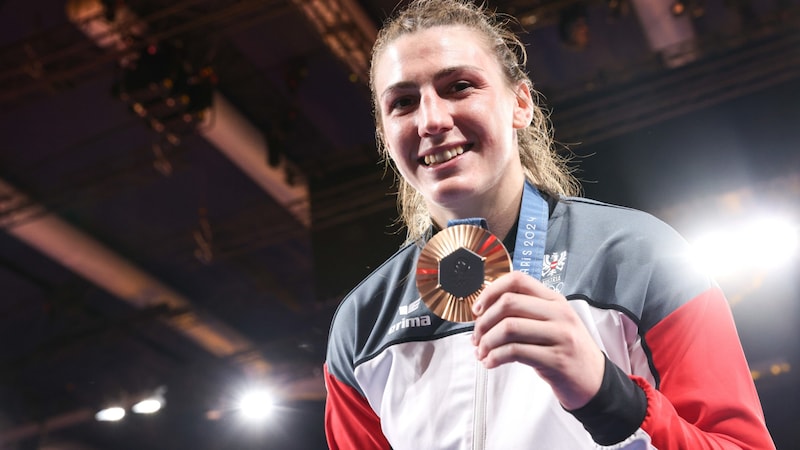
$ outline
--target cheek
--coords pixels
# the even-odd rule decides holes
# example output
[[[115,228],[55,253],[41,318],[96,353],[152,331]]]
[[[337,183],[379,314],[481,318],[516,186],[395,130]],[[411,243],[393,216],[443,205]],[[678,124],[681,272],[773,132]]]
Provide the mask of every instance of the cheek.
[[[395,169],[406,179],[408,175],[408,165],[407,156],[397,150],[398,148],[396,143],[391,143],[387,141],[383,141],[386,148],[386,153]]]
[[[389,154],[392,158],[396,160],[399,158],[408,157],[405,153],[409,152],[409,146],[413,145],[413,142],[411,142],[406,128],[400,124],[392,123],[393,124],[384,125],[383,136],[383,140]]]

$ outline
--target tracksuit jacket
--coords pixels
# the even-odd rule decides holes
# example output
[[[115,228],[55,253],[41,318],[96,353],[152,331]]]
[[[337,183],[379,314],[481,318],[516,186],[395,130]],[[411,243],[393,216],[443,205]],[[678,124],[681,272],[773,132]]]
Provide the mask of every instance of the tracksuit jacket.
[[[487,370],[476,360],[471,339],[473,323],[451,323],[434,316],[420,299],[415,282],[415,264],[424,242],[402,248],[351,292],[340,305],[333,320],[324,370],[328,394],[324,419],[329,448],[362,450],[507,449],[577,450],[584,449],[774,449],[726,299],[718,286],[694,268],[685,242],[673,229],[647,213],[579,198],[549,199],[549,218],[541,281],[567,298],[607,357],[601,390],[585,407],[569,412],[562,407],[546,382],[530,367],[516,362]]]

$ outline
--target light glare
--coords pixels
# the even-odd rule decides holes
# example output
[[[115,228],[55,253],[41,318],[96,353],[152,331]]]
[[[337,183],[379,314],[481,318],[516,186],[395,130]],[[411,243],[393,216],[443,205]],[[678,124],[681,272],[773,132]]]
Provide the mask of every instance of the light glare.
[[[118,421],[125,417],[125,409],[121,407],[110,407],[97,412],[94,418],[99,421]]]
[[[799,237],[798,236],[798,227],[793,225],[789,221],[777,218],[771,218],[762,220],[754,225],[754,233],[759,232],[755,230],[763,230],[763,248],[769,249],[769,258],[774,266],[785,264],[789,260],[797,253]]]
[[[270,414],[274,406],[272,394],[265,390],[254,390],[243,395],[240,401],[239,406],[242,416],[249,420],[261,420],[267,418]]]
[[[798,247],[798,227],[786,220],[775,218],[766,218],[740,226],[705,234],[693,242],[694,259],[700,269],[714,276],[721,277],[744,271],[766,271],[778,269],[796,255]]]
[[[150,414],[154,413],[158,411],[163,407],[162,402],[157,399],[153,398],[149,398],[136,403],[132,408],[132,412],[139,414]]]

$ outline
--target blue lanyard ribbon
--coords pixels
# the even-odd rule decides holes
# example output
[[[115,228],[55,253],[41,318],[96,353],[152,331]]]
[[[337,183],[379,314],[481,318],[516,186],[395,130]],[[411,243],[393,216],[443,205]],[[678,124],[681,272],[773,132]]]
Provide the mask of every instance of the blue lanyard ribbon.
[[[526,181],[524,188],[519,220],[516,237],[514,252],[512,260],[514,269],[532,276],[538,280],[541,279],[545,250],[549,211],[547,202],[530,182]],[[450,220],[446,226],[465,224],[479,226],[487,230],[488,228],[485,218],[467,218],[463,219]]]
[[[542,270],[545,252],[549,210],[547,202],[533,185],[526,181],[523,196],[513,256],[513,265],[514,269],[532,276],[541,281]]]

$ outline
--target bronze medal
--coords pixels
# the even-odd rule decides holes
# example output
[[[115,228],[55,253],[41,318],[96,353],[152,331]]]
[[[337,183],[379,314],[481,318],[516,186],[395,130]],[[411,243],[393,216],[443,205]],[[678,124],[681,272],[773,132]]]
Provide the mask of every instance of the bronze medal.
[[[416,283],[422,299],[430,310],[439,317],[452,322],[470,322],[475,320],[471,307],[484,287],[502,275],[512,270],[512,261],[502,242],[486,229],[473,225],[461,224],[446,228],[432,237],[422,250],[417,262]]]

